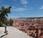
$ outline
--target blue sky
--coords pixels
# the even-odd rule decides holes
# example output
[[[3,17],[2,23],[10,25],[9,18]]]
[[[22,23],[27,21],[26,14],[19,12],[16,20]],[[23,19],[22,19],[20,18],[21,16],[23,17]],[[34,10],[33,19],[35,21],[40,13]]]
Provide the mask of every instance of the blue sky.
[[[7,15],[9,15],[8,18],[11,18],[16,17],[14,18],[19,17],[34,17],[43,16],[43,0],[0,0],[0,7],[3,6],[11,6],[12,8],[11,9],[11,13]]]

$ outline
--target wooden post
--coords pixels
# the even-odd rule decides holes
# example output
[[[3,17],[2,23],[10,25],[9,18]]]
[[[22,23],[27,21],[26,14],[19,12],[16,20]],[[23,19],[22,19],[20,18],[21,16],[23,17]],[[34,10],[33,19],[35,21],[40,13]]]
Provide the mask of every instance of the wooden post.
[[[5,35],[9,34],[7,32],[7,26],[5,26],[5,32],[3,32],[7,34]]]
[[[5,34],[7,31],[7,27],[5,25]]]

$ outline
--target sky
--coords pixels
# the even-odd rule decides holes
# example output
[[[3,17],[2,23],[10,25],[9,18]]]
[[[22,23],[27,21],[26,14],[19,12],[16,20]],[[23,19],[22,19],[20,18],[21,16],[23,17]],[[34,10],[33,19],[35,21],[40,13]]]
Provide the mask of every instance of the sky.
[[[8,18],[12,18],[23,17],[40,17],[41,16],[42,18],[43,14],[43,0],[0,0],[0,7],[3,6],[11,6],[12,8],[11,7],[11,12],[12,13],[8,14]]]

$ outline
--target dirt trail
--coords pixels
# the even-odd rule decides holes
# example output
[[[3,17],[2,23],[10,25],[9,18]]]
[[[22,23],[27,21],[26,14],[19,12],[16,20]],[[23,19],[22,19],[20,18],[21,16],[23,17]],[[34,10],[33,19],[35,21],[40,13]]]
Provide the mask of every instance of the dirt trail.
[[[9,34],[2,38],[33,38],[29,36],[25,33],[21,31],[20,31],[17,29],[13,27],[7,27],[8,33]],[[4,30],[4,29],[3,28],[3,30]]]

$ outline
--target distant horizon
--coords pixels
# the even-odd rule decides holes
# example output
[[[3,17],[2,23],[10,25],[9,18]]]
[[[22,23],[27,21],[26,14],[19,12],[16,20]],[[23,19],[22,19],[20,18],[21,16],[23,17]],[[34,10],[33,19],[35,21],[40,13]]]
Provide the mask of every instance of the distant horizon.
[[[12,17],[11,19],[22,18],[30,18],[39,17],[43,17],[43,16],[32,16],[34,17],[30,16],[31,17],[27,16],[29,17]],[[9,17],[8,19],[10,19]]]

